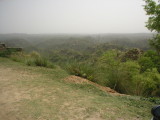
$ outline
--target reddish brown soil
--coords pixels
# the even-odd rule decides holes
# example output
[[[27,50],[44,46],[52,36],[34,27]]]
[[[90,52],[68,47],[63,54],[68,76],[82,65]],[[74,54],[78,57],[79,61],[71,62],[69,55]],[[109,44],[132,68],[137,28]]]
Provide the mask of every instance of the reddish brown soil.
[[[96,83],[92,82],[88,80],[77,76],[72,75],[64,79],[65,81],[78,84],[83,84],[88,83],[86,84],[91,84],[97,87],[103,91],[108,93],[112,95],[120,96],[124,96],[126,94],[121,94],[112,89],[111,88],[102,86]]]

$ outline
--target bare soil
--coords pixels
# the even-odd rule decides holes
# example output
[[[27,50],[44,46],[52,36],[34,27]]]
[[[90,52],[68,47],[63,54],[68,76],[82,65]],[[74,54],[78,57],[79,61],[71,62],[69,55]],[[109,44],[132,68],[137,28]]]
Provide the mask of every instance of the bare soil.
[[[72,75],[64,79],[65,81],[74,83],[79,84],[84,84],[85,83],[93,85],[97,87],[103,91],[108,93],[112,95],[120,96],[124,96],[126,94],[121,94],[112,89],[108,87],[105,87],[95,83],[83,78],[76,76]]]
[[[0,120],[21,120],[23,119],[19,118],[20,110],[18,108],[18,103],[23,99],[30,99],[30,97],[24,89],[18,88],[14,85],[15,82],[20,81],[24,79],[33,80],[35,75],[32,74],[32,75],[27,72],[23,71],[17,71],[16,69],[10,68],[5,68],[0,66]]]

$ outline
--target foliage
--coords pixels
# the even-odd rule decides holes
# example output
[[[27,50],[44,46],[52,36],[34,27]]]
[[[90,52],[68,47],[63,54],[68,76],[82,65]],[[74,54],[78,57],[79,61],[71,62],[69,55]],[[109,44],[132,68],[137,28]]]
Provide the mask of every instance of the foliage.
[[[144,96],[157,95],[154,93],[158,88],[159,90],[158,85],[160,82],[160,76],[156,70],[157,69],[152,69],[154,70],[149,70],[141,74],[136,74],[138,75],[133,76],[134,83],[132,84],[135,86],[134,90],[136,91],[134,91],[136,95],[142,95]]]
[[[158,4],[153,0],[145,0],[146,5],[144,5],[144,8],[148,16],[149,15],[150,16],[146,25],[146,26],[149,30],[158,32],[159,34],[160,30],[160,4]]]
[[[19,48],[6,48],[2,50],[0,50],[0,57],[7,57],[11,55],[12,54],[17,53],[15,52],[21,51],[21,49],[19,50]]]
[[[144,57],[144,56],[140,58],[139,61],[138,60],[140,67],[141,65],[141,70],[139,71],[144,72],[148,69],[153,70],[151,69],[155,67],[155,66],[150,57]]]
[[[110,87],[115,90],[121,93],[129,94],[134,95],[150,96],[151,95],[155,96],[159,96],[160,91],[159,87],[160,81],[160,75],[157,70],[153,61],[154,56],[151,55],[154,55],[150,53],[151,51],[146,52],[146,53],[137,60],[128,59],[127,61],[121,61],[121,56],[124,55],[124,52],[117,50],[108,50],[93,64],[89,64],[86,62],[81,63],[76,61],[76,62],[69,63],[67,67],[66,67],[70,74],[76,75],[90,80],[104,86]]]
[[[10,58],[15,61],[17,62],[21,62],[24,63],[29,66],[39,66],[43,67],[54,68],[54,67],[53,63],[49,62],[46,58],[40,57],[42,56],[38,53],[34,51],[32,52],[33,53],[27,54],[23,52],[19,52],[11,55]]]
[[[144,57],[148,57],[152,62],[155,65],[153,67],[157,68],[158,72],[160,73],[160,56],[157,54],[157,52],[150,50],[145,52]],[[146,64],[146,66],[148,65],[148,66],[150,66],[149,64]],[[150,63],[151,64],[151,63]],[[152,65],[151,66],[152,66]]]
[[[125,53],[122,58],[122,61],[133,60],[138,60],[143,53],[143,51],[137,48],[132,48],[134,49],[131,49],[125,52]]]
[[[99,67],[105,71],[101,71],[105,73],[102,74],[106,74],[107,80],[106,78],[107,82],[108,86],[109,86],[114,89],[117,90],[119,89],[117,88],[118,86],[120,76],[119,78],[118,74],[119,76],[119,72],[120,60],[118,59],[118,55],[116,50],[110,50],[112,51],[108,51],[104,54],[103,55],[100,59],[99,58],[98,65],[101,66]]]
[[[160,55],[160,34],[155,35],[151,40],[150,38],[150,44],[154,49],[155,47],[156,52],[157,50],[158,55]]]
[[[159,96],[160,91],[159,93],[160,76],[158,72],[157,72],[155,60],[156,61],[158,60],[156,55],[157,53],[153,51],[148,51],[143,54],[139,59],[139,60],[126,59],[126,61],[122,61],[121,59],[125,52],[113,49],[114,50],[109,50],[103,53],[100,57],[96,56],[93,57],[98,57],[97,61],[92,61],[91,57],[86,61],[72,61],[72,59],[68,59],[68,62],[63,62],[65,63],[60,65],[67,70],[70,74],[82,77],[97,83],[104,86],[110,87],[121,93],[129,94],[134,95],[150,96],[151,95],[155,96]],[[47,60],[41,57],[38,53],[34,52],[32,52],[28,57],[26,60],[26,64],[32,66],[32,65],[41,66],[47,66],[48,64]],[[67,55],[69,53],[65,53],[67,57]]]
[[[149,30],[157,32],[157,36],[156,34],[150,41],[150,45],[154,47],[158,54],[160,55],[160,0],[157,4],[154,0],[145,0],[146,5],[144,5],[144,8],[147,14],[148,16],[149,14],[149,18],[147,24],[146,22],[146,26]]]
[[[15,52],[17,53],[13,53],[9,56],[13,61],[20,62],[25,62],[30,56],[23,52]]]
[[[160,74],[158,73],[156,68],[153,68],[153,66],[154,67],[153,63],[149,58],[143,57],[140,61],[141,64],[139,65],[137,61],[133,61],[119,62],[120,61],[117,55],[116,51],[109,51],[103,56],[103,60],[108,61],[108,64],[107,62],[104,64],[102,65],[107,69],[108,77],[108,86],[118,91],[119,92],[128,94],[139,95],[147,96],[152,95],[158,95],[156,91],[159,90],[160,78]],[[142,73],[139,72],[142,70],[146,71]],[[147,69],[149,68],[152,68],[154,69]],[[147,68],[146,68],[147,65],[148,68]],[[105,60],[104,58],[105,56]]]
[[[82,77],[92,81],[95,81],[94,72],[93,66],[92,66],[89,64],[84,63],[72,62],[73,63],[68,63],[66,67],[65,68],[69,73],[74,75]]]
[[[11,53],[11,51],[7,50],[0,50],[0,57],[8,57]]]
[[[32,37],[27,39],[33,39],[29,41],[34,45],[33,48],[25,48],[30,51],[33,49],[42,53],[34,52],[27,54],[23,52],[11,55],[11,58],[16,61],[24,63],[30,66],[38,66],[49,67],[53,66],[53,64],[57,63],[71,74],[79,76],[90,80],[104,86],[110,87],[121,93],[129,94],[133,95],[154,96],[159,96],[160,91],[158,85],[160,84],[159,80],[160,64],[160,57],[156,51],[144,51],[148,49],[146,46],[147,43],[146,38],[151,38],[151,34],[146,34],[140,35],[136,35],[101,35],[97,37],[96,35],[91,37],[78,36],[70,37],[66,36],[38,37],[34,37],[38,40],[34,40]],[[133,47],[143,48],[144,52],[139,49]],[[41,56],[42,54],[45,58]],[[50,60],[54,63],[48,61]]]

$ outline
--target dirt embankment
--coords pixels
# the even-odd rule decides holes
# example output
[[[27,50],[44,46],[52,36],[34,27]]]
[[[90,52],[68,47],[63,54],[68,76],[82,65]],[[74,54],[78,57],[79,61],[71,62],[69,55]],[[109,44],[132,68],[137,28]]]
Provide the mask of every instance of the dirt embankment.
[[[92,82],[88,80],[77,76],[72,75],[64,79],[65,81],[74,83],[79,84],[84,84],[85,83],[93,85],[97,87],[103,91],[108,93],[112,95],[120,96],[124,96],[126,94],[121,94],[112,89],[111,88],[102,86],[96,83]]]

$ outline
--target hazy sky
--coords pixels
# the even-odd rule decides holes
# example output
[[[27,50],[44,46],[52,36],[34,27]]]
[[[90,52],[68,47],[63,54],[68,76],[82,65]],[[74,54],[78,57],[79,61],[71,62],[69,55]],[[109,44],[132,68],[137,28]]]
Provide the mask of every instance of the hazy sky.
[[[145,26],[145,22],[147,21],[147,17],[143,9],[142,5],[144,5],[144,0],[0,0],[0,33],[130,33],[149,32]]]

